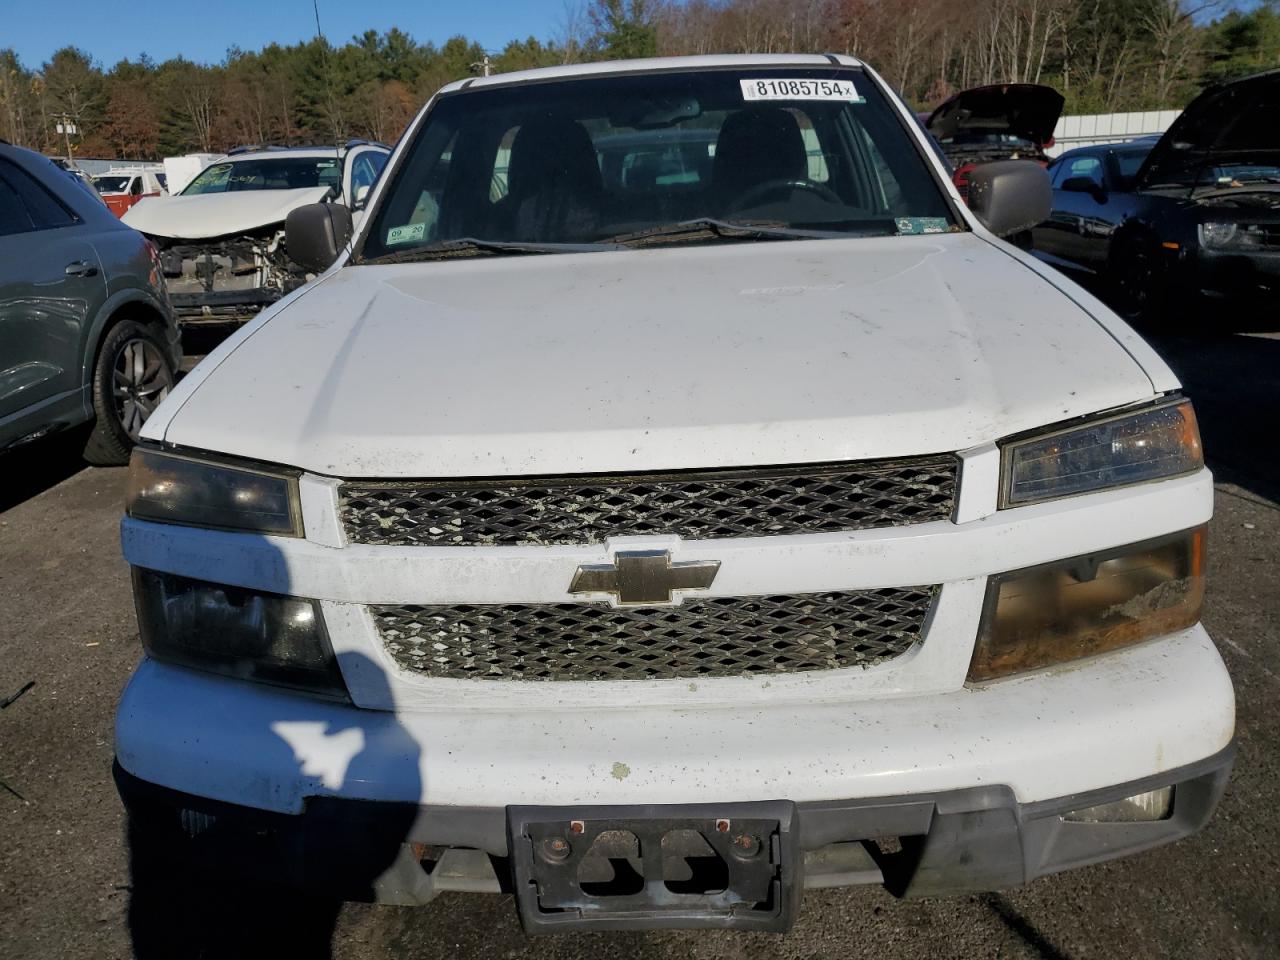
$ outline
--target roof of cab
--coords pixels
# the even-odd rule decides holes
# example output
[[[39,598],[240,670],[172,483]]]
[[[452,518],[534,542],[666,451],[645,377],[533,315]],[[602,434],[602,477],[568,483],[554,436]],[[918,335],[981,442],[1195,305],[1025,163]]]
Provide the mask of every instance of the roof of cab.
[[[847,55],[827,54],[736,54],[732,55],[709,55],[578,63],[463,79],[446,85],[439,92],[445,93],[459,90],[590,75],[731,67],[776,66],[833,66],[856,67],[862,65],[860,61]]]

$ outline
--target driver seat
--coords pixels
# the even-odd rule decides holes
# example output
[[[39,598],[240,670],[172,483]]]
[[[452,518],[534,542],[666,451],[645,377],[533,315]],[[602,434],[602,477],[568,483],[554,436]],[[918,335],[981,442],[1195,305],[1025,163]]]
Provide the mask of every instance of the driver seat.
[[[548,116],[533,120],[520,127],[512,143],[508,172],[508,194],[495,205],[496,227],[499,238],[517,241],[546,241],[557,242],[593,240],[603,183],[595,148],[587,130],[579,123],[566,117]]]
[[[712,183],[721,208],[725,209],[751,189],[773,180],[808,180],[808,160],[802,132],[794,115],[786,110],[774,107],[749,107],[730,116],[723,124],[717,140],[712,173]]]

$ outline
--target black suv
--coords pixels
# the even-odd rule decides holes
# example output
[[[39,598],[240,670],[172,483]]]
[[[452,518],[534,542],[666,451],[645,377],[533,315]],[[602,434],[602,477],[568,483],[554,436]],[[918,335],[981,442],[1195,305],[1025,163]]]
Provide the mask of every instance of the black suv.
[[[179,334],[168,300],[154,247],[140,234],[120,222],[94,193],[44,156],[0,141],[0,451],[67,427],[92,422],[83,455],[94,465],[124,464],[146,418],[171,389],[182,357]]]

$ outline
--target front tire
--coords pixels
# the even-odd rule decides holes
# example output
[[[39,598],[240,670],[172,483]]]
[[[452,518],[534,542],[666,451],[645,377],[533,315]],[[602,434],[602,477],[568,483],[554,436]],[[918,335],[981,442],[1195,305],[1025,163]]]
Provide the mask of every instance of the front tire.
[[[1167,278],[1163,269],[1158,251],[1153,242],[1143,237],[1131,236],[1122,239],[1112,257],[1109,269],[1113,308],[1125,320],[1136,325],[1150,325],[1163,319],[1168,302]]]
[[[175,384],[175,372],[163,344],[148,327],[127,319],[110,328],[103,340],[95,360],[92,384],[92,402],[96,421],[83,453],[89,463],[99,466],[125,465],[146,420]]]

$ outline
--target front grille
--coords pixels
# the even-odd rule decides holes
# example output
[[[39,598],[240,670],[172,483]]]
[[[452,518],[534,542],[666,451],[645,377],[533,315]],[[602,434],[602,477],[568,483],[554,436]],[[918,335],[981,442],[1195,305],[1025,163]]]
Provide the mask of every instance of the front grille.
[[[456,679],[573,681],[670,679],[790,673],[873,665],[901,656],[917,643],[936,591],[932,586],[814,594],[699,598],[674,607],[614,608],[589,603],[373,606],[371,610],[385,647],[402,668],[431,677]]]
[[[665,534],[700,539],[843,531],[903,525],[950,518],[955,501],[958,460],[949,456],[903,461],[641,475],[469,481],[448,480],[390,484],[355,482],[341,486],[340,512],[349,542],[384,545],[548,545],[598,543],[611,536]]]

